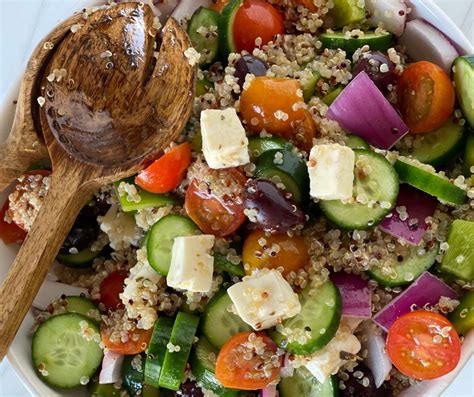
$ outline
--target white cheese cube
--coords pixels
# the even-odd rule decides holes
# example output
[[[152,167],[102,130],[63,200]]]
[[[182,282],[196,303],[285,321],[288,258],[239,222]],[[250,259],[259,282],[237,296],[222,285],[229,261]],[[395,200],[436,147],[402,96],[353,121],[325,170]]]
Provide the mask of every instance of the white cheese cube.
[[[256,330],[262,330],[276,325],[281,320],[292,317],[300,313],[301,307],[297,294],[293,292],[292,288],[283,277],[279,271],[265,269],[253,275],[246,277],[242,281],[231,286],[227,291],[233,303],[238,315],[248,324]]]
[[[334,337],[323,349],[316,352],[309,356],[305,356],[305,366],[320,383],[324,383],[331,375],[336,373],[346,360],[341,359],[340,355],[341,351],[353,354],[357,354],[361,350],[361,345],[359,341],[346,327],[340,328]]]
[[[229,108],[224,110],[216,110],[208,109],[201,112],[201,124],[202,148],[204,156],[210,168],[217,169],[240,166],[249,163],[248,142],[245,131],[237,114],[234,108]]]
[[[213,271],[213,265],[214,259],[211,253],[214,243],[215,235],[198,235],[194,236],[176,237],[173,244],[170,268],[167,277],[167,285],[173,288],[186,290],[194,292],[202,292],[206,293],[211,290]]]
[[[313,198],[325,200],[346,200],[352,197],[353,190],[355,155],[351,148],[337,144],[328,144],[326,145],[316,145],[311,150],[308,163],[308,169],[310,180],[310,194]]]

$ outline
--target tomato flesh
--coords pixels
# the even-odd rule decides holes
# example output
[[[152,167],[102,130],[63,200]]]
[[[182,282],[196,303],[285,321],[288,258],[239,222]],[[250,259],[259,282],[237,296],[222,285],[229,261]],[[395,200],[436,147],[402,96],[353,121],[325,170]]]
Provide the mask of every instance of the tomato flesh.
[[[403,374],[420,380],[437,378],[446,374],[453,370],[459,362],[461,350],[461,345],[459,337],[453,325],[442,315],[428,311],[421,310],[405,314],[396,320],[389,329],[386,344],[386,349],[391,361]]]
[[[438,66],[426,61],[422,61],[410,65],[404,71],[399,80],[397,91],[399,100],[399,108],[402,114],[404,120],[410,129],[410,133],[423,133],[432,131],[442,126],[447,120],[453,111],[455,99],[455,92],[451,80],[445,71]]]
[[[237,52],[245,50],[251,53],[256,46],[255,40],[258,38],[262,39],[260,45],[264,45],[273,40],[277,34],[284,34],[284,24],[282,16],[275,7],[265,1],[259,0],[245,0],[236,13],[233,25],[233,37]]]
[[[126,342],[111,340],[110,335],[111,335],[110,330],[103,327],[101,329],[101,337],[102,341],[107,348],[111,351],[118,354],[125,355],[131,355],[140,354],[148,348],[151,337],[153,330],[153,328],[146,330],[136,328],[128,333],[128,338]]]
[[[124,270],[118,270],[111,273],[101,282],[100,287],[100,300],[104,305],[107,309],[114,309],[119,307],[123,304],[119,296],[124,290],[124,281],[128,276],[128,272]]]
[[[186,142],[175,147],[156,160],[147,168],[139,173],[135,179],[136,184],[147,191],[154,193],[166,193],[176,188],[182,181],[191,162],[192,152],[190,144]]]
[[[228,340],[222,347],[218,355],[216,365],[216,378],[226,387],[244,390],[253,390],[265,388],[267,386],[278,377],[281,365],[281,357],[276,356],[277,345],[267,336],[263,333],[255,333],[243,332],[235,335]]]
[[[282,267],[284,276],[291,272],[296,272],[305,266],[309,258],[308,250],[303,238],[296,234],[290,237],[287,233],[278,233],[267,236],[264,231],[257,229],[249,234],[245,240],[243,247],[242,256],[245,270],[247,274],[252,274],[253,271],[264,267],[274,269]]]
[[[14,222],[9,222],[11,223],[5,221],[5,215],[8,210],[9,204],[8,199],[4,204],[0,211],[0,239],[6,244],[21,243],[26,237],[26,232],[15,224]]]

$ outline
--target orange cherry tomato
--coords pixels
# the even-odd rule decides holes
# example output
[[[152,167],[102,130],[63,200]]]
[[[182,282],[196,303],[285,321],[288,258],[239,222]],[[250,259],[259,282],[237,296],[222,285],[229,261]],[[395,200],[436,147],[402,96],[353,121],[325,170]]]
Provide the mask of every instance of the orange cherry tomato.
[[[182,181],[191,162],[192,154],[191,145],[186,142],[173,148],[158,159],[153,162],[149,167],[139,173],[135,179],[136,184],[145,190],[154,193],[166,193],[176,188]]]
[[[8,199],[4,204],[0,211],[0,239],[6,244],[19,243],[23,241],[26,237],[27,233],[13,222],[13,221],[9,223],[5,221],[5,215],[8,209],[9,205]]]
[[[242,199],[243,191],[246,180],[245,176],[237,169],[229,168],[230,169],[212,170],[208,170],[207,175],[204,175],[202,180],[195,178],[188,187],[185,198],[185,209],[188,215],[199,227],[204,233],[213,234],[220,237],[229,235],[238,229],[246,219],[244,212],[245,207]]]
[[[218,354],[215,373],[218,380],[226,387],[244,390],[252,390],[261,389],[267,386],[278,377],[281,365],[281,358],[276,358],[277,345],[267,336],[263,333],[256,333],[242,332],[231,337],[222,347]],[[270,368],[266,374],[263,368],[268,365]],[[263,353],[260,351],[257,353],[256,348],[257,346],[259,351],[263,346]]]
[[[152,335],[153,329],[145,330],[136,328],[128,333],[128,340],[125,342],[120,341],[122,340],[112,341],[110,338],[111,335],[109,330],[102,326],[101,331],[101,337],[102,341],[107,348],[111,351],[118,354],[125,355],[133,355],[141,353],[147,349]]]
[[[453,111],[455,99],[455,92],[449,76],[443,69],[432,63],[426,61],[422,61],[410,65],[404,71],[399,79],[397,91],[398,95],[399,107],[404,120],[412,133],[423,133],[432,131],[442,126],[447,120]]]
[[[245,50],[251,53],[256,46],[255,40],[260,37],[262,46],[268,42],[273,41],[276,35],[280,34],[284,35],[284,26],[283,17],[275,7],[265,1],[259,0],[244,0],[243,4],[239,8],[236,13],[233,25],[233,37],[237,52]]]
[[[403,374],[420,380],[437,378],[450,372],[455,368],[460,359],[461,345],[459,337],[453,325],[442,315],[428,311],[422,310],[408,313],[398,318],[389,329],[386,344],[386,349],[391,361]]]
[[[297,145],[308,151],[312,146],[312,140],[316,133],[316,126],[308,110],[304,108],[304,103],[300,84],[296,79],[268,77],[263,76],[254,78],[247,89],[243,91],[241,96],[240,107],[241,116],[246,124],[246,128],[253,132],[258,133],[263,129],[272,134],[278,135],[293,141]]]
[[[224,7],[228,4],[230,0],[212,0],[211,4],[208,7],[218,12],[221,12]]]
[[[128,272],[124,270],[118,270],[111,273],[101,282],[100,287],[100,302],[104,304],[107,309],[113,309],[122,306],[122,302],[119,296],[124,290],[124,281],[128,276]]]
[[[272,234],[267,237],[264,231],[258,229],[251,232],[244,241],[242,256],[245,270],[247,274],[251,274],[253,270],[265,267],[273,269],[280,267],[284,267],[283,276],[293,271],[295,272],[305,266],[309,258],[308,249],[302,237],[296,234],[291,237],[286,233],[282,233]]]

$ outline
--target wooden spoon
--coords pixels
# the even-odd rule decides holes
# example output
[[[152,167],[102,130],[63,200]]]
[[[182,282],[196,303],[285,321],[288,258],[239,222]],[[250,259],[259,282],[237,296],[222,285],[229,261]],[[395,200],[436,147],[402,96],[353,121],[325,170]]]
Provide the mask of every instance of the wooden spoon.
[[[49,157],[39,126],[39,118],[36,110],[40,107],[37,102],[38,95],[38,79],[42,79],[42,73],[58,45],[70,31],[73,25],[83,22],[81,14],[75,14],[60,24],[39,43],[31,55],[21,82],[13,124],[9,135],[6,141],[0,145],[0,191],[4,190],[13,180],[23,173],[33,164]]]
[[[179,136],[192,111],[196,71],[183,54],[191,44],[186,34],[174,19],[169,19],[164,28],[159,56],[155,57],[156,30],[153,26],[154,17],[150,8],[139,3],[122,3],[107,10],[100,10],[89,16],[83,27],[76,33],[65,38],[47,67],[43,83],[46,101],[40,112],[42,127],[53,167],[51,186],[40,211],[9,272],[0,293],[0,357],[4,357],[48,270],[82,206],[100,186],[136,173]]]

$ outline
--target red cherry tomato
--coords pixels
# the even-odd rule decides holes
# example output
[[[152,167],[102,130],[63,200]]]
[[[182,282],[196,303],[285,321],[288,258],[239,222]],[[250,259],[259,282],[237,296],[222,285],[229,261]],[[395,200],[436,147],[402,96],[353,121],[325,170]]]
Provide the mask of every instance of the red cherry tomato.
[[[176,188],[183,179],[191,162],[191,148],[190,144],[186,142],[173,148],[151,164],[149,167],[139,173],[135,179],[136,184],[147,191],[155,193],[166,193]]]
[[[194,179],[189,186],[186,193],[185,202],[185,208],[188,215],[199,227],[204,233],[213,234],[220,237],[229,235],[238,229],[245,220],[244,205],[242,198],[243,189],[246,181],[245,177],[241,172],[236,169],[222,169],[220,170],[209,170],[209,176],[206,181],[202,180]],[[212,179],[212,183],[208,181]]]
[[[261,0],[245,0],[236,13],[233,28],[233,37],[237,52],[245,50],[251,53],[256,46],[255,41],[258,37],[262,40],[261,44],[263,45],[273,40],[276,35],[280,34],[284,34],[284,24],[282,15],[270,4]]]
[[[397,319],[389,329],[386,344],[386,350],[392,362],[403,374],[420,380],[437,378],[450,372],[455,368],[460,359],[461,345],[459,337],[453,325],[442,315],[428,311],[421,310],[405,314]]]
[[[107,309],[114,309],[120,307],[122,304],[121,300],[119,296],[123,291],[124,287],[124,280],[128,277],[128,272],[124,270],[118,270],[111,273],[101,282],[100,287],[100,302],[104,304]]]
[[[9,223],[5,221],[5,215],[9,207],[9,203],[7,199],[0,211],[0,239],[3,240],[5,244],[9,244],[22,242],[25,238],[27,233],[22,229],[16,225],[13,221]]]
[[[224,7],[228,4],[230,0],[212,0],[211,4],[208,7],[218,12],[221,12]]]

